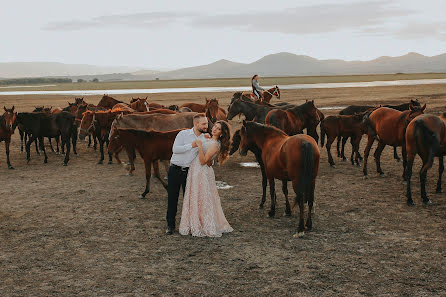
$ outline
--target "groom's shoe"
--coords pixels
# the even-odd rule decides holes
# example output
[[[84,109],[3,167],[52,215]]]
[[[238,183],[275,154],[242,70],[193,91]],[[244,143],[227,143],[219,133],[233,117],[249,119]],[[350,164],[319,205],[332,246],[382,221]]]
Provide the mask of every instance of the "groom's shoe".
[[[166,231],[167,236],[168,235],[172,235],[174,232],[174,227],[168,226],[167,230]]]

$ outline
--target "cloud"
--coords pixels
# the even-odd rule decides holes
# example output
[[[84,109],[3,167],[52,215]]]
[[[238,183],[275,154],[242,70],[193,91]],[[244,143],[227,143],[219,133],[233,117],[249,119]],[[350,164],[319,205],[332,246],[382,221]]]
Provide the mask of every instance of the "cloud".
[[[428,38],[441,40],[446,42],[446,23],[434,23],[430,24],[410,23],[399,29],[394,32],[394,36],[397,38],[406,40],[417,39],[421,39]]]

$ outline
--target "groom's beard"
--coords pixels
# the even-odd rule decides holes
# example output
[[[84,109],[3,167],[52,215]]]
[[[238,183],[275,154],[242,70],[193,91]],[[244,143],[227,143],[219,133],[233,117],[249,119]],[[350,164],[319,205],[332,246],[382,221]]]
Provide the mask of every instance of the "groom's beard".
[[[206,130],[200,129],[196,129],[201,133],[207,133],[207,128]]]

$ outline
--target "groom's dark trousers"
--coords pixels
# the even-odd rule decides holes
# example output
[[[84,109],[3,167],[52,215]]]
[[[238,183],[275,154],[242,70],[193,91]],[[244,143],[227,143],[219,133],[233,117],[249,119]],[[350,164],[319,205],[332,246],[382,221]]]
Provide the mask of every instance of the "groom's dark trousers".
[[[188,171],[189,167],[182,167],[172,164],[171,164],[169,168],[168,175],[168,204],[166,218],[168,226],[172,228],[175,228],[177,209],[180,190],[181,186],[183,190],[183,196],[185,190]]]

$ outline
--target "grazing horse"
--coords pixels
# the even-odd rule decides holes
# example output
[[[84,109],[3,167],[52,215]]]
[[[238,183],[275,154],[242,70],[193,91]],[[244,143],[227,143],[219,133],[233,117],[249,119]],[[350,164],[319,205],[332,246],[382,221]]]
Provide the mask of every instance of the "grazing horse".
[[[366,133],[365,125],[363,123],[363,114],[356,114],[354,115],[349,115],[329,116],[321,121],[320,127],[321,133],[321,147],[325,146],[324,145],[325,139],[325,135],[327,135],[327,141],[326,146],[328,157],[328,161],[331,167],[336,167],[330,150],[333,142],[337,138],[343,137],[343,139],[348,139],[346,138],[351,137],[351,143],[353,148],[351,155],[351,162],[354,166],[354,160],[359,167],[359,147],[362,135]],[[353,157],[355,153],[355,160]]]
[[[264,90],[261,94],[260,102],[261,101],[262,102],[269,103],[274,95],[276,97],[279,99],[280,99],[280,90],[278,86],[277,85],[267,90]],[[259,100],[255,94],[251,92],[244,92],[240,95],[242,96],[249,99],[253,101],[255,101]]]
[[[299,225],[295,237],[300,237],[304,235],[305,226],[309,231],[312,227],[311,212],[314,200],[315,180],[318,173],[320,154],[318,146],[312,137],[305,135],[301,135],[288,136],[282,131],[274,127],[251,122],[244,121],[240,133],[241,137],[240,150],[240,155],[246,155],[249,146],[255,144],[262,152],[262,159],[265,166],[265,171],[270,184],[271,204],[270,216],[274,216],[276,196],[274,179],[279,179],[283,181],[291,181],[296,197],[296,201],[299,206],[300,212]],[[304,203],[307,202],[309,207],[306,225],[304,222]],[[291,212],[288,200],[288,194],[287,190],[284,194],[286,198],[287,208],[287,212]]]
[[[401,112],[391,108],[383,107],[378,108],[368,115],[364,116],[364,122],[367,128],[368,139],[364,154],[364,167],[363,169],[364,177],[367,178],[367,162],[370,150],[375,140],[378,140],[378,146],[375,151],[374,155],[378,172],[382,177],[384,174],[380,165],[380,157],[382,152],[386,145],[395,146],[402,146],[403,163],[403,167],[405,170],[406,164],[406,158],[405,135],[406,128],[410,121],[419,115],[424,113],[426,107],[426,103],[423,107],[417,107],[409,106],[409,110]],[[404,170],[403,171],[403,178],[405,178]]]
[[[301,105],[290,108],[284,110],[278,109],[274,109],[270,111],[267,115],[265,119],[265,124],[271,125],[276,127],[280,129],[289,135],[301,134],[304,128],[307,128],[307,134],[313,137],[317,141],[318,136],[315,134],[316,128],[320,121],[319,114],[314,104],[314,99]]]
[[[435,157],[439,157],[439,175],[436,189],[436,193],[442,193],[442,187],[441,182],[444,169],[444,164],[443,157],[446,153],[446,114],[444,113],[439,116],[427,114],[420,115],[407,125],[405,138],[407,159],[406,171],[405,171],[407,183],[407,191],[406,195],[407,199],[407,204],[411,206],[415,205],[412,199],[411,186],[412,166],[417,153],[421,157],[423,164],[420,172],[421,196],[423,203],[429,205],[431,203],[426,193],[426,179],[427,171],[432,167],[434,158]]]
[[[147,96],[146,98],[142,98],[132,99],[132,100],[129,105],[129,107],[138,112],[142,112],[149,111],[149,106],[147,102]]]
[[[149,130],[151,131],[126,128],[116,128],[112,133],[110,137],[110,142],[108,147],[109,151],[113,152],[120,148],[124,144],[134,147],[144,161],[146,177],[146,184],[144,192],[140,196],[140,198],[144,198],[150,191],[150,186],[151,170],[152,164],[159,164],[155,161],[164,160],[171,160],[173,144],[178,133],[184,129],[180,129],[164,132]],[[158,170],[155,170],[155,176],[157,177],[167,191],[167,185],[160,176],[158,166]]]
[[[209,120],[213,123],[214,123],[219,120],[222,120],[227,121],[226,112],[225,110],[219,107],[219,103],[217,99],[213,98],[214,99],[206,99],[205,112],[206,115]]]
[[[28,164],[30,160],[30,147],[31,143],[38,139],[40,140],[40,148],[44,154],[44,163],[47,163],[47,157],[44,145],[44,137],[56,137],[61,136],[62,142],[62,147],[66,145],[66,153],[63,165],[67,166],[69,160],[70,148],[70,139],[73,135],[73,131],[75,130],[74,123],[74,116],[67,112],[61,112],[57,114],[35,113],[17,113],[17,124],[22,127],[23,131],[30,135],[27,143],[26,144],[27,160]]]
[[[127,104],[122,101],[120,101],[109,96],[105,94],[104,94],[97,106],[100,107],[102,107],[108,109],[112,109],[113,107],[114,106],[119,103]]]
[[[17,113],[14,112],[15,107],[13,105],[12,108],[8,110],[5,106],[4,108],[5,112],[1,117],[0,115],[0,142],[3,141],[5,142],[6,155],[8,168],[10,169],[14,169],[10,162],[10,158],[9,154],[10,154],[9,148],[11,140],[11,136],[14,132],[16,124],[16,119]]]

